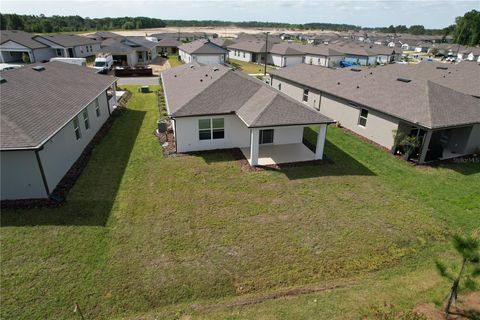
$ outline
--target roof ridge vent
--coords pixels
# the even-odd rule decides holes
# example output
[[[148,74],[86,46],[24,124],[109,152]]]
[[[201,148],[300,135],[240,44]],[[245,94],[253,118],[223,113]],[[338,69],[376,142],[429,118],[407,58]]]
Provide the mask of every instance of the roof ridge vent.
[[[399,77],[398,79],[397,77],[397,81],[408,83],[412,81],[410,80],[412,79],[404,78]]]
[[[448,70],[448,67],[444,66],[437,66],[436,69],[444,70]]]
[[[215,72],[221,70],[217,67],[213,68],[213,71]]]
[[[1,83],[5,83],[8,81],[6,79],[0,76],[0,85]]]
[[[359,72],[362,70],[358,68],[352,68],[350,70],[355,72]]]
[[[43,65],[39,65],[31,68],[36,71],[41,71],[45,70],[45,67]]]

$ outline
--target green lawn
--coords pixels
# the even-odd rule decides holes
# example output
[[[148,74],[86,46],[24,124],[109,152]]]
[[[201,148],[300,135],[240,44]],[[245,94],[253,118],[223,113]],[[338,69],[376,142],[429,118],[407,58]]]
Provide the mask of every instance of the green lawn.
[[[251,74],[263,74],[264,72],[264,65],[261,65],[253,63],[237,60],[233,59],[229,59],[229,63],[241,69],[244,73]],[[274,70],[271,66],[267,66],[267,73],[272,70]]]
[[[94,55],[86,57],[86,62],[88,67],[93,67],[95,60],[96,56]]]
[[[170,64],[171,68],[173,68],[185,64],[180,60],[179,60],[177,55],[172,55],[168,56],[168,61]]]
[[[163,158],[158,141],[153,134],[158,116],[156,93],[142,94],[132,87],[134,95],[125,114],[116,120],[108,135],[95,149],[90,161],[68,196],[66,205],[56,209],[3,210],[1,217],[1,319],[74,319],[73,304],[78,301],[87,319],[114,318],[173,319],[180,314],[192,314],[195,319],[228,319],[357,318],[368,311],[370,306],[388,301],[406,309],[417,303],[442,299],[449,286],[435,274],[433,263],[436,258],[452,259],[448,242],[449,236],[455,232],[467,232],[480,225],[480,170],[478,164],[453,164],[434,167],[414,167],[333,127],[329,127],[325,152],[330,163],[318,166],[290,168],[279,171],[243,172],[229,154],[211,153],[206,155]],[[231,308],[229,304],[289,288],[318,287],[345,283],[345,288]]]

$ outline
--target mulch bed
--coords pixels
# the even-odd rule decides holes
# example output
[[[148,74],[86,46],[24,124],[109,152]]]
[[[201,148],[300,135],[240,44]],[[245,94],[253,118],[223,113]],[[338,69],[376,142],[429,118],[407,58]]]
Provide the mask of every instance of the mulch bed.
[[[41,208],[39,207],[55,208],[60,206],[65,203],[67,194],[73,186],[87,164],[96,145],[98,145],[106,135],[112,126],[116,118],[122,115],[125,111],[126,102],[133,95],[128,90],[118,102],[118,107],[114,109],[111,115],[88,144],[80,156],[61,180],[55,189],[51,193],[50,199],[32,199],[10,200],[4,200],[0,202],[0,209]]]

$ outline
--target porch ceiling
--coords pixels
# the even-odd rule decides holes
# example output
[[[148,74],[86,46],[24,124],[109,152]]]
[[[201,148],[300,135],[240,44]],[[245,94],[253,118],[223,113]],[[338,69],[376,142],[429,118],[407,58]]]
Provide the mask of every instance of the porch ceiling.
[[[284,163],[288,163],[308,161],[313,161],[315,158],[315,154],[309,149],[301,143],[297,143],[293,144],[269,145],[260,145],[259,150],[258,165],[271,165]],[[245,148],[241,148],[242,153],[251,164],[250,153],[250,147]]]

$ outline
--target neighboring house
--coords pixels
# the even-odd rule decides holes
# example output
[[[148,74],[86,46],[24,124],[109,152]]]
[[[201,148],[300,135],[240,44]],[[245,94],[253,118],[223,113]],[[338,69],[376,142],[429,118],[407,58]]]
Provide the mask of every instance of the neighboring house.
[[[23,57],[24,55],[28,56],[28,60],[33,63],[36,62],[49,61],[51,58],[56,57],[56,52],[49,46],[34,39],[35,35],[23,31],[11,30],[2,30],[0,33],[0,63],[23,63]]]
[[[333,121],[309,107],[272,88],[258,79],[220,65],[201,65],[194,63],[161,72],[161,78],[166,100],[168,114],[173,123],[177,152],[189,152],[220,149],[240,148],[252,166],[322,159],[325,140],[326,126]],[[304,128],[312,125],[320,125],[315,153],[303,145]]]
[[[415,44],[413,48],[414,52],[421,53],[421,52],[426,53],[427,53],[432,46],[432,43],[426,42],[419,42]]]
[[[184,44],[178,47],[180,59],[186,63],[194,62],[198,62],[204,64],[221,64],[226,63],[229,51],[213,43],[209,40],[205,39],[201,39],[192,42]]]
[[[37,63],[13,70],[1,72],[0,88],[2,93],[0,100],[1,123],[0,132],[1,200],[48,198],[68,171],[77,160],[91,140],[109,117],[111,112],[107,91],[112,90],[113,94],[110,100],[115,99],[114,87],[116,79],[109,76],[97,74],[93,69],[60,62],[50,62],[43,65]]]
[[[266,40],[246,40],[244,41],[240,41],[236,43],[227,46],[229,53],[229,58],[232,59],[261,64],[265,63],[265,56],[267,55],[274,43],[272,42],[268,42],[268,51],[266,48]]]
[[[157,47],[158,43],[147,40],[145,37],[123,37],[119,38],[110,38],[103,41],[101,47],[98,51],[98,53],[106,54],[111,53],[116,65],[127,66],[134,67],[138,65],[145,65],[151,63],[157,56]]]
[[[170,33],[158,33],[152,34],[149,36],[157,38],[159,42],[160,41],[164,39],[175,39],[181,42],[189,42],[200,39],[208,39],[213,40],[213,39],[218,37],[219,36],[215,33],[195,32],[190,33],[184,32],[172,32]]]
[[[370,49],[368,45],[365,46],[354,43],[346,43],[348,44],[336,45],[332,45],[332,49],[333,49],[344,54],[345,56],[344,60],[348,62],[354,63],[358,65],[367,66],[375,64],[377,61],[377,53]]]
[[[480,62],[480,47],[475,47],[468,50],[470,51],[467,56],[465,60],[469,61],[473,61]]]
[[[296,45],[295,48],[305,53],[304,59],[304,63],[308,64],[324,66],[325,67],[338,67],[341,61],[344,59],[345,55],[340,52],[335,50],[327,45],[320,45],[316,46],[306,45]]]
[[[77,57],[82,58],[94,55],[100,48],[101,41],[93,39],[88,37],[70,34],[53,34],[49,35],[36,35],[33,39],[46,45],[55,50],[56,57],[71,57],[69,58]]]
[[[179,41],[174,38],[165,38],[158,41],[157,46],[157,53],[163,55],[174,55],[178,53],[178,47],[182,45],[182,42]]]
[[[267,57],[267,63],[279,67],[285,67],[303,63],[304,53],[294,48],[287,43],[279,43],[272,45],[269,51],[269,55]]]
[[[237,40],[233,38],[216,38],[212,40],[211,41],[211,42],[223,48],[228,50],[228,46],[233,44],[237,42]]]
[[[338,122],[346,128],[388,149],[395,149],[393,132],[399,132],[406,135],[418,137],[421,145],[413,156],[420,163],[456,157],[476,152],[480,147],[480,100],[472,96],[435,82],[437,74],[449,74],[450,70],[438,69],[435,75],[430,75],[432,80],[419,77],[411,77],[416,74],[407,68],[403,69],[394,65],[373,69],[335,70],[302,64],[272,71],[270,84],[299,101],[305,101],[310,106]],[[428,72],[417,72],[424,76],[429,76]],[[466,78],[473,77],[467,74]],[[422,65],[423,71],[427,71]]]

